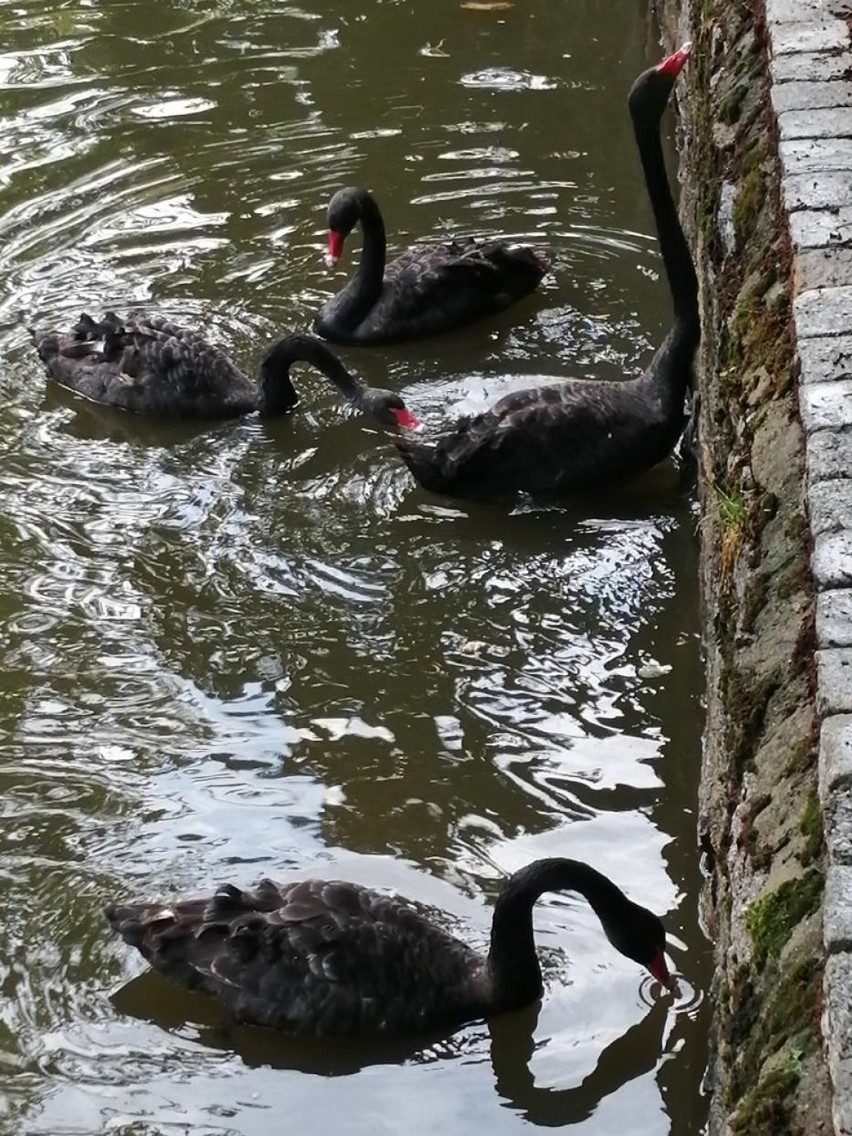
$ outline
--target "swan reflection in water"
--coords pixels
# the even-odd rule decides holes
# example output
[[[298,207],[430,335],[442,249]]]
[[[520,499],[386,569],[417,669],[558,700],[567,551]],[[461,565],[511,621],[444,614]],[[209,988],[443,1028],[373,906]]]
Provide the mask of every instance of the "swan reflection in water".
[[[656,998],[645,1016],[602,1049],[591,1072],[580,1083],[569,1088],[539,1087],[532,1066],[536,1053],[544,1050],[548,1043],[535,1038],[542,1003],[466,1026],[448,1036],[446,1032],[415,1038],[335,1038],[298,1037],[255,1027],[233,1025],[224,1021],[218,1007],[207,997],[173,987],[153,971],[146,971],[115,992],[110,999],[117,1013],[146,1021],[169,1032],[196,1030],[195,1041],[206,1048],[235,1053],[248,1068],[264,1067],[330,1077],[351,1075],[371,1066],[402,1064],[429,1064],[482,1053],[487,1031],[495,1088],[502,1106],[519,1112],[528,1122],[547,1128],[579,1123],[595,1113],[602,1101],[632,1081],[651,1073],[662,1059],[670,1001]]]

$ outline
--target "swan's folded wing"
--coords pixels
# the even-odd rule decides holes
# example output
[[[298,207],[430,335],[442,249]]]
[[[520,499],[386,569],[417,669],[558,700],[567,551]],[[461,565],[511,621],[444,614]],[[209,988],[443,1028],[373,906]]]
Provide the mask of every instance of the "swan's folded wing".
[[[178,327],[166,319],[136,314],[128,317],[110,332],[104,340],[104,358],[117,366],[116,383],[110,400],[128,409],[172,415],[213,416],[231,412],[232,404],[242,409],[252,409],[257,398],[254,387],[224,353],[195,332]]]
[[[647,444],[649,412],[631,384],[570,381],[511,393],[481,415],[461,420],[433,443],[402,439],[397,444],[415,476],[429,489],[491,496],[519,492],[542,494],[578,491],[604,484],[609,477],[615,483],[629,465],[637,449]]]
[[[323,1033],[386,1033],[421,1013],[433,1015],[470,952],[465,945],[427,922],[412,904],[344,882],[308,880],[281,887],[266,879],[255,889],[244,891],[226,884],[211,897],[167,905],[144,905],[107,908],[107,918],[126,941],[138,948],[154,967],[184,985],[214,993],[239,1020],[304,1032]]]
[[[402,338],[446,330],[500,311],[536,288],[548,268],[550,255],[545,250],[499,241],[479,242],[470,239],[448,243],[412,246],[386,267],[382,293],[365,322],[377,328],[400,329]]]

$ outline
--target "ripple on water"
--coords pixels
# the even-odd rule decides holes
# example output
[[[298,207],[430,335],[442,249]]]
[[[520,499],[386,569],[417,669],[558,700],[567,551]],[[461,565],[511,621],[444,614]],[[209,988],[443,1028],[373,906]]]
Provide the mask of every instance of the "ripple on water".
[[[505,317],[416,347],[340,354],[365,381],[399,390],[431,426],[482,408],[508,390],[568,375],[617,377],[641,370],[668,317],[638,169],[623,160],[630,124],[599,84],[604,40],[628,70],[642,66],[643,25],[571,25],[571,65],[566,67],[563,15],[514,7],[501,22],[453,6],[440,19],[423,6],[371,1],[355,16],[346,5],[53,4],[27,0],[3,11],[7,45],[0,57],[0,345],[2,368],[0,568],[1,721],[8,739],[0,766],[0,989],[0,1120],[36,1136],[109,1133],[273,1136],[283,1101],[321,1132],[366,1132],[460,1130],[510,1135],[533,1126],[564,1126],[594,1136],[646,1123],[641,1136],[666,1136],[703,1114],[697,1081],[704,1009],[692,805],[699,720],[691,509],[674,480],[587,508],[476,505],[435,499],[415,487],[384,435],[341,406],[324,381],[299,369],[300,410],[289,419],[202,425],[140,421],[45,385],[26,326],[65,326],[85,308],[148,306],[201,330],[251,372],[272,336],[301,327],[354,267],[360,245],[334,278],[322,269],[327,200],[343,183],[373,186],[386,212],[391,248],[468,233],[550,243],[559,267],[540,293]],[[106,931],[99,907],[111,898],[178,894],[268,875],[332,875],[391,888],[445,910],[453,928],[484,947],[494,900],[506,875],[535,857],[587,858],[665,918],[681,990],[665,999],[605,942],[593,913],[574,896],[545,896],[535,914],[547,989],[542,1008],[408,1046],[318,1045],[225,1027],[212,1003],[170,988]]]

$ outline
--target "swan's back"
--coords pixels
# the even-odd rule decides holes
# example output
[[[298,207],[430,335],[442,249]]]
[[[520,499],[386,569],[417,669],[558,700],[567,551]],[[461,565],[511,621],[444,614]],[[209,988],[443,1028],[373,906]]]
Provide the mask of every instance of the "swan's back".
[[[357,277],[338,295],[327,303],[315,321],[316,331],[332,341],[362,343],[398,342],[447,332],[500,312],[535,290],[550,267],[551,255],[547,249],[524,246],[501,240],[479,241],[468,239],[412,246],[386,266],[381,290],[373,305],[356,325],[350,327],[344,314],[350,301],[349,289],[356,287]]]
[[[161,317],[132,313],[122,320],[113,313],[106,313],[98,322],[84,312],[76,326],[68,333],[53,333],[37,338],[37,350],[50,375],[59,383],[91,399],[134,412],[173,417],[214,418],[236,416],[257,408],[257,388],[222,352],[193,331],[178,326]]]
[[[479,241],[470,238],[443,243],[414,245],[386,267],[383,293],[365,323],[398,327],[410,337],[440,333],[498,313],[535,290],[550,267],[550,254],[544,248],[534,248],[501,240]]]
[[[420,483],[432,491],[477,496],[509,495],[519,492],[541,495],[585,492],[626,482],[665,458],[681,432],[683,414],[674,415],[645,376],[637,380],[606,382],[573,380],[511,393],[482,414],[462,419],[432,443],[407,436],[396,441],[404,460]]]
[[[484,1013],[485,1005],[481,991],[483,959],[468,946],[428,920],[412,902],[345,882],[310,880],[281,885],[265,879],[252,891],[224,885],[213,896],[165,906],[145,904],[107,907],[106,917],[126,942],[134,946],[161,972],[189,988],[200,988],[218,997],[238,1021],[311,1034],[365,1035],[400,1034],[453,1025]]]

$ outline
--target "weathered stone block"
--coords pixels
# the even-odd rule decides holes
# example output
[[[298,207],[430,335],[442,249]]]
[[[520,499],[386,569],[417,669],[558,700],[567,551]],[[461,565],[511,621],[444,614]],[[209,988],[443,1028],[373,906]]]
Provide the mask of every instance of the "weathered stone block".
[[[779,151],[785,176],[815,171],[852,171],[852,138],[797,138],[779,142]]]
[[[852,949],[852,866],[844,865],[831,865],[826,873],[824,919],[823,927],[826,950],[831,954]]]
[[[812,560],[812,569],[816,585],[820,589],[835,587],[852,587],[852,533],[844,532],[825,534],[816,538]],[[841,712],[841,708],[833,712]]]
[[[852,427],[852,379],[840,379],[833,382],[813,382],[801,385],[799,391],[800,410],[805,431],[809,434],[814,431],[824,429],[839,429]]]
[[[824,805],[829,796],[837,790],[852,787],[852,715],[838,715],[824,720],[821,728],[819,758],[819,778],[820,796]],[[844,593],[830,593],[837,595],[848,595]]]
[[[820,482],[833,483],[837,481],[852,478],[852,431],[832,430],[828,429],[813,433],[807,438],[806,455],[806,462],[809,487]]]
[[[852,868],[852,791],[848,788],[838,788],[824,801],[824,832],[829,864]],[[852,939],[848,945],[852,949]]]
[[[842,54],[833,54],[817,51],[801,51],[803,52],[775,55],[771,62],[772,80],[774,84],[782,84],[789,81],[818,79],[823,80],[841,79],[848,75],[848,67]]]
[[[836,1136],[850,1136],[852,1132],[852,1004],[848,993],[852,988],[852,956],[847,952],[839,952],[827,959],[824,982],[823,1034],[826,1041],[829,1070],[835,1091],[833,1095],[833,1118]]]
[[[811,482],[807,488],[807,498],[812,532],[815,536],[845,530],[852,532],[852,482],[844,480]]]
[[[827,648],[816,651],[817,673],[817,711],[823,716],[852,712],[852,648]]]
[[[852,83],[844,79],[839,79],[824,81],[819,70],[812,80],[795,80],[773,85],[771,93],[772,101],[776,114],[788,112],[852,106]]]
[[[805,19],[823,19],[839,15],[843,5],[843,0],[766,0],[766,19],[769,24],[799,22]]]
[[[782,178],[782,189],[786,205],[789,210],[806,209],[834,209],[835,207],[852,204],[852,176],[849,171],[814,171],[806,173],[791,174]]]
[[[847,107],[800,110],[792,110],[778,115],[779,134],[782,139],[808,138],[832,138],[849,137],[852,132],[852,125]]]
[[[838,335],[852,331],[852,286],[844,285],[839,287],[816,289],[801,293],[795,298],[793,308],[798,338],[823,335]]]
[[[770,50],[774,58],[790,53],[807,52],[841,52],[848,49],[849,38],[847,26],[842,20],[826,17],[803,21],[800,14],[798,21],[773,24],[770,37]]]
[[[811,288],[834,287],[852,284],[852,246],[839,246],[830,248],[808,249],[800,248],[794,257],[793,270],[794,293],[797,293]],[[848,178],[852,185],[852,172],[843,176]]]
[[[798,349],[801,365],[801,383],[810,383],[852,379],[852,335],[803,338],[798,341]],[[844,422],[837,422],[838,429],[843,426]]]
[[[791,237],[795,246],[802,248],[830,246],[852,242],[852,207],[842,206],[829,210],[801,210],[789,215]]]

